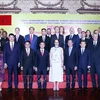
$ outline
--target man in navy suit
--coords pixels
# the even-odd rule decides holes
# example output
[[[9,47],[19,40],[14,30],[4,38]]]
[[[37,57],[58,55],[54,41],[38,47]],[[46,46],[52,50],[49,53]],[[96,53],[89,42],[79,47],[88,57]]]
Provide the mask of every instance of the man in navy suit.
[[[6,43],[4,50],[4,66],[5,68],[8,67],[8,87],[7,91],[11,91],[12,89],[12,71],[14,71],[14,77],[15,91],[19,90],[18,89],[18,74],[17,70],[20,65],[20,52],[19,45],[18,44],[14,42],[15,36],[14,38],[14,34],[9,34],[9,41],[10,42]]]
[[[78,63],[78,77],[79,91],[83,90],[82,89],[82,73],[84,77],[84,90],[87,90],[87,76],[88,68],[90,68],[90,53],[88,49],[86,47],[86,43],[83,39],[80,44],[81,47],[78,52],[78,60],[79,58]]]
[[[47,69],[49,66],[49,54],[47,50],[45,50],[45,43],[43,42],[40,43],[40,48],[37,52],[36,57],[36,64],[38,79],[38,89],[39,91],[43,88],[43,90],[46,90],[47,82],[47,78],[46,77],[47,73]],[[43,80],[43,87],[41,85],[41,80],[42,82],[41,78],[41,74],[43,74],[44,79]]]
[[[25,47],[24,46],[25,40],[23,36],[21,35],[20,34],[20,28],[16,27],[15,30],[15,42],[17,42],[19,44],[20,52],[23,50],[24,50]],[[18,74],[20,74],[20,66],[18,69]]]
[[[54,45],[54,42],[57,38],[59,41],[59,46],[63,48],[64,48],[64,39],[63,34],[62,36],[59,32],[59,27],[57,26],[55,26],[54,30],[55,28],[55,34],[51,36],[51,47],[55,46]]]
[[[66,82],[67,80],[66,85],[65,91],[70,89],[70,82],[71,84],[70,79],[70,73],[72,76],[72,91],[74,91],[75,85],[75,71],[77,70],[78,58],[77,52],[76,48],[73,47],[73,43],[72,40],[68,40],[68,48],[65,48],[64,57],[64,63],[66,70]]]
[[[68,48],[68,45],[67,44],[69,39],[72,39],[73,43],[73,45],[75,48],[79,48],[80,41],[78,35],[75,35],[75,31],[73,27],[72,27],[69,29],[70,35],[66,36],[65,42],[65,46],[66,44]]]
[[[32,87],[33,79],[33,68],[35,65],[35,59],[34,50],[30,48],[30,41],[26,41],[25,44],[25,50],[22,51],[21,60],[21,68],[23,69],[23,73],[24,87],[24,91],[28,90],[27,89],[27,75],[29,75],[29,87],[30,91],[33,91]]]
[[[44,28],[42,28],[41,31],[42,36],[39,36],[37,42],[37,49],[40,49],[40,43],[43,42],[45,43],[45,48],[49,53],[50,49],[50,39],[47,35],[47,30]]]
[[[25,36],[25,41],[30,41],[31,43],[31,47],[36,53],[37,47],[37,39],[38,37],[34,34],[35,28],[34,27],[30,27],[29,30],[29,34]]]
[[[99,34],[95,33],[93,35],[93,40],[89,43],[89,47],[91,55],[91,66],[90,70],[92,82],[93,90],[95,90],[97,86],[96,85],[96,79],[95,74],[97,74],[98,78],[97,82],[98,80],[98,89],[100,92],[100,41],[98,39],[98,35]]]
[[[85,41],[86,45],[86,48],[88,48],[89,39],[86,38],[86,32],[84,31],[81,32],[81,37],[80,42],[81,44],[81,41]]]
[[[21,35],[20,34],[20,28],[16,27],[15,30],[15,43],[16,41],[19,45],[21,51],[24,50],[25,46],[24,47],[25,40],[23,36]]]

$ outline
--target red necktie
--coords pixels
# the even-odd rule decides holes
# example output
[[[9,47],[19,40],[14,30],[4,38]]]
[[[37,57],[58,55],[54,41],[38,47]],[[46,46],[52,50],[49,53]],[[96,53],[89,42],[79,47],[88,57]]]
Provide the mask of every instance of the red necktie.
[[[32,38],[32,34],[30,34],[30,42],[32,42],[33,36]]]
[[[44,51],[42,49],[41,51],[42,57],[44,55]]]

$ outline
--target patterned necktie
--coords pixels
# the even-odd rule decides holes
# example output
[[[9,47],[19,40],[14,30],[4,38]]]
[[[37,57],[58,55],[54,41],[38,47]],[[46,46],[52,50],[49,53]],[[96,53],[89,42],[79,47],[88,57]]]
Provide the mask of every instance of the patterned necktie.
[[[14,46],[12,41],[11,43],[11,51],[13,51]]]
[[[26,51],[28,57],[29,55],[30,54],[28,49]]]
[[[72,49],[70,47],[69,49],[69,57],[71,54]]]
[[[84,49],[82,49],[81,52],[82,55],[84,53]]]
[[[30,42],[32,42],[33,38],[31,33],[30,36]]]
[[[41,51],[42,57],[44,55],[44,51],[42,49]]]

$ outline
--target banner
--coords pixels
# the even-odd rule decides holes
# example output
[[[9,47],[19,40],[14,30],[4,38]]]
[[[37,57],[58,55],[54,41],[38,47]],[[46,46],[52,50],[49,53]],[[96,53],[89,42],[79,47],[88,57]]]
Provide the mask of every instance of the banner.
[[[29,33],[29,27],[33,26],[35,29],[35,33],[38,35],[42,34],[41,33],[41,29],[44,28],[51,28],[52,30],[52,35],[54,32],[54,27],[57,26],[64,26],[65,30],[66,33],[69,34],[69,29],[70,27],[74,27],[75,31],[75,34],[77,34],[77,28],[81,28],[85,31],[89,29],[92,33],[94,31],[92,30],[98,29],[99,26],[100,28],[100,15],[90,15],[84,14],[86,15],[72,14],[11,14],[13,15],[9,15],[11,16],[8,21],[8,17],[6,20],[6,17],[8,16],[4,15],[5,17],[2,20],[2,17],[3,15],[0,15],[1,16],[0,19],[0,28],[2,28],[8,32],[9,33],[14,33],[15,29],[15,27],[19,27],[21,32],[20,33],[24,36]]]

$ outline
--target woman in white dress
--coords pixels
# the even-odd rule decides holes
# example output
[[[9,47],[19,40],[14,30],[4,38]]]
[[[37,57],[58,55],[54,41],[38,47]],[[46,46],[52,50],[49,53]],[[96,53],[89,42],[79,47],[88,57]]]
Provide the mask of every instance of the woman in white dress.
[[[55,47],[52,47],[50,51],[50,67],[49,80],[50,82],[54,82],[54,86],[53,90],[56,91],[54,90],[59,90],[59,82],[63,82],[63,65],[64,59],[63,54],[63,50],[60,46],[59,48],[59,41],[57,40],[53,41],[55,42],[54,45],[55,43]]]

